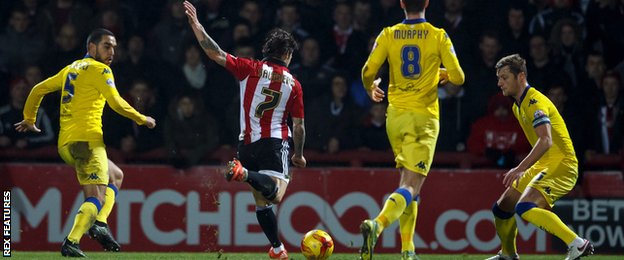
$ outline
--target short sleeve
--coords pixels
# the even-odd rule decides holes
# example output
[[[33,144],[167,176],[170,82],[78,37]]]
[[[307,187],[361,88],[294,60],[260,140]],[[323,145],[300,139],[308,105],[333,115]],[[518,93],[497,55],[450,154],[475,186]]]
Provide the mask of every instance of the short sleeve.
[[[531,114],[532,116],[532,122],[533,128],[535,128],[543,124],[549,124],[551,123],[550,118],[550,110],[548,106],[545,102],[542,102],[537,99],[533,98],[532,97],[529,101],[529,107],[527,112]]]
[[[231,73],[240,81],[248,77],[254,70],[254,62],[249,59],[236,57],[228,53],[226,56],[226,61],[225,68]]]

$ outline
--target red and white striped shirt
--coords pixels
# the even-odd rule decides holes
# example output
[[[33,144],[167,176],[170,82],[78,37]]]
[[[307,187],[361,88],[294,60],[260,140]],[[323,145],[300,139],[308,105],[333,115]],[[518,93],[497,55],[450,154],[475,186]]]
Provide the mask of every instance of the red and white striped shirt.
[[[286,140],[292,135],[287,123],[288,115],[295,118],[304,118],[303,97],[301,85],[292,75],[285,66],[277,61],[260,61],[237,57],[227,54],[225,68],[233,74],[240,82],[240,101],[241,105],[240,116],[240,123],[241,133],[239,137],[246,144],[252,143],[262,138],[275,138]]]

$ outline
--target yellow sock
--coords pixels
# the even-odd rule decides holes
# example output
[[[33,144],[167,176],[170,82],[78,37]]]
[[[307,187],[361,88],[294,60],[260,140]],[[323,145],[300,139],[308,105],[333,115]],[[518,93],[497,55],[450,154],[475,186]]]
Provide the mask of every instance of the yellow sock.
[[[521,202],[516,206],[516,210],[521,217],[527,221],[548,232],[556,236],[562,240],[566,244],[570,244],[577,236],[569,227],[565,225],[557,215],[552,212],[548,210],[542,209],[538,207],[533,203],[529,202]]]
[[[68,236],[68,240],[74,243],[79,244],[80,240],[83,235],[93,224],[100,208],[101,208],[100,202],[94,197],[88,197],[83,203],[80,208],[75,218],[73,226]]]
[[[399,217],[400,231],[402,246],[401,252],[408,251],[414,251],[415,247],[413,241],[415,231],[416,223],[418,208],[418,204],[417,199],[411,202],[407,207],[401,216]]]
[[[518,231],[515,217],[511,217],[506,219],[495,217],[495,225],[497,233],[501,241],[501,246],[503,255],[509,256],[513,255],[517,252],[516,243],[516,238]]]
[[[115,200],[117,193],[117,188],[113,184],[109,184],[106,190],[105,197],[105,202],[102,207],[96,218],[96,220],[104,223],[107,223],[107,219],[111,212],[114,206]]]
[[[411,202],[412,200],[411,194],[405,189],[400,188],[390,195],[386,201],[382,210],[375,220],[379,225],[377,236],[382,232],[384,228],[388,226],[399,218],[399,217],[404,211],[408,202]]]
[[[505,212],[495,203],[493,206],[492,210],[495,217],[494,220],[496,231],[501,242],[501,248],[503,255],[510,256],[516,254],[517,250],[516,246],[517,228],[516,220],[513,212]]]

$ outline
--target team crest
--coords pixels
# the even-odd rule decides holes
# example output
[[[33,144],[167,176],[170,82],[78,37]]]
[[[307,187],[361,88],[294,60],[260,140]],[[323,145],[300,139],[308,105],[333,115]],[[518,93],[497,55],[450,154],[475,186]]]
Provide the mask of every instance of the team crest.
[[[106,84],[112,87],[115,87],[115,83],[114,83],[113,79],[107,79],[106,82]]]
[[[546,116],[545,112],[542,112],[544,111],[538,109],[538,110],[535,111],[534,115],[534,119],[536,119]]]

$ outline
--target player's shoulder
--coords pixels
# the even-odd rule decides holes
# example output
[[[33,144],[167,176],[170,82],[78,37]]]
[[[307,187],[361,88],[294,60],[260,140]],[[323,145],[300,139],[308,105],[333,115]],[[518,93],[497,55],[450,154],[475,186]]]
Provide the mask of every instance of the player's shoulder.
[[[81,73],[95,74],[104,76],[108,75],[112,75],[112,69],[107,65],[103,63],[91,58],[86,57],[79,60],[74,61],[69,67],[69,68],[77,70]]]
[[[448,39],[449,37],[445,30],[443,28],[434,26],[433,24],[427,22],[425,26],[427,27],[427,31],[428,29],[432,34],[434,36],[437,38],[441,38]]]
[[[101,75],[112,74],[112,69],[107,65],[101,62],[91,59],[91,64],[88,69],[91,72],[93,72],[101,74]]]
[[[296,89],[302,90],[302,86],[300,82],[295,76],[291,74],[292,77],[294,82],[293,87]]]
[[[549,99],[548,100],[547,96],[542,93],[538,90],[534,88],[529,88],[525,97],[523,101],[523,106],[527,109],[531,110],[538,109],[538,108],[543,109],[548,107],[553,106]]]
[[[547,100],[549,100],[546,95],[539,91],[539,90],[532,87],[531,87],[528,89],[527,96],[532,98],[533,99],[538,100],[535,102],[543,102]]]
[[[251,58],[239,57],[235,56],[231,54],[229,54],[231,58],[239,62],[250,64],[260,64],[264,63],[263,61]]]

